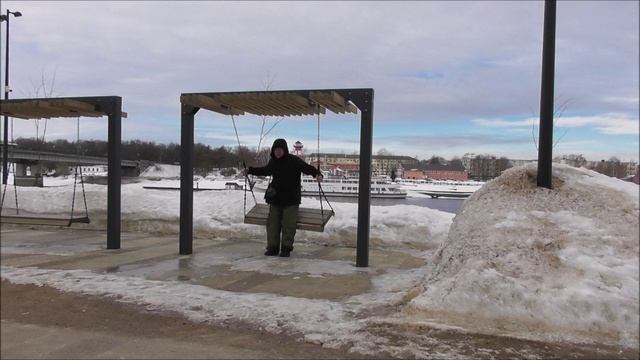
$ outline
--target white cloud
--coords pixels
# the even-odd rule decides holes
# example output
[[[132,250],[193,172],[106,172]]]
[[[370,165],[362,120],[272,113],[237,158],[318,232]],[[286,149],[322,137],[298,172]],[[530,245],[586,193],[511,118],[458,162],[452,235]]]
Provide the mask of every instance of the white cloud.
[[[481,119],[472,119],[471,121],[476,124],[480,126],[487,127],[503,127],[510,128],[517,127],[532,127],[533,125],[538,123],[538,119],[531,118],[523,120],[518,120],[514,121],[499,119],[485,119],[479,118]]]
[[[616,103],[632,105],[634,105],[637,107],[640,103],[640,98],[637,96],[609,96],[604,98],[604,102]]]
[[[555,118],[555,126],[567,128],[582,127],[589,126],[602,133],[612,135],[631,135],[639,133],[640,123],[638,119],[626,114],[618,114],[612,113],[610,114],[604,114],[588,116],[564,116]],[[500,119],[473,119],[472,122],[483,127],[495,127],[508,128],[531,127],[539,123],[539,118],[529,118],[522,120],[517,120],[513,121]]]

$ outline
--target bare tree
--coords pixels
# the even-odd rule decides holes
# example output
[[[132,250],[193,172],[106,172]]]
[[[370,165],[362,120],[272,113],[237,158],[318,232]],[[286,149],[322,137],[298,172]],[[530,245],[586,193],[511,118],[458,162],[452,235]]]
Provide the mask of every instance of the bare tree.
[[[554,117],[553,126],[555,130],[558,121],[563,115],[567,108],[569,104],[573,99],[570,98],[566,100],[562,101],[560,95],[555,99],[554,104],[559,104],[554,111]],[[538,140],[536,137],[536,122],[532,122],[532,130],[531,128],[532,135],[532,139],[537,152],[538,150]],[[557,137],[553,144],[552,148],[555,148],[560,141],[567,133],[569,129],[565,129],[561,135]],[[535,117],[535,113],[531,108],[530,110],[533,118]]]
[[[57,67],[54,71],[50,79],[47,79],[44,68],[43,68],[41,72],[41,76],[39,82],[37,83],[30,79],[31,89],[29,96],[37,98],[49,98],[53,96],[55,88],[56,77],[57,73]],[[34,123],[36,130],[36,140],[41,142],[45,142],[45,138],[47,129],[48,119],[34,119]],[[40,130],[42,126],[42,137],[40,137]]]
[[[261,121],[261,129],[258,144],[256,151],[256,162],[261,162],[260,160],[266,161],[260,157],[265,153],[260,150],[267,136],[285,117],[281,117],[278,119],[276,119],[274,123],[265,131],[265,128],[267,125],[268,116],[262,116]],[[263,89],[267,91],[273,89],[273,85],[275,80],[275,75],[273,75],[268,71],[266,76],[262,83]]]

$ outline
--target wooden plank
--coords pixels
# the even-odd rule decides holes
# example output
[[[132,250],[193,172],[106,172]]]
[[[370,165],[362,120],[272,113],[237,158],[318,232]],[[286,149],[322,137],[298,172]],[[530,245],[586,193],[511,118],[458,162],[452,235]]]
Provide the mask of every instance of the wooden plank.
[[[20,216],[2,215],[0,218],[0,222],[5,223],[15,224],[34,225],[59,226],[69,226],[70,220],[69,218],[54,218],[38,217]]]
[[[71,101],[68,105],[60,100],[53,100],[50,102],[38,100],[39,101],[33,101],[3,105],[2,113],[15,117],[32,119],[35,118],[73,117],[83,116],[92,117],[101,117],[105,115],[100,112],[92,110],[86,110],[86,106],[81,108],[76,107],[77,103],[81,104],[90,105],[81,102],[68,100],[63,101]]]
[[[248,98],[246,94],[238,95],[229,95],[220,95],[218,98],[221,103],[227,104],[232,107],[247,112],[257,115],[265,115],[270,116],[277,115],[270,109],[259,103]]]
[[[263,95],[251,94],[246,94],[243,98],[243,103],[258,111],[252,112],[257,115],[278,116],[283,116],[288,115],[287,112],[274,106],[266,101],[267,97]]]
[[[196,94],[189,94],[185,95],[181,95],[181,103],[186,104],[216,112],[221,113],[227,115],[244,115],[244,112],[236,109],[231,109],[223,106],[223,104],[210,97],[204,95]]]
[[[310,99],[319,103],[324,106],[328,108],[335,113],[345,113],[347,110],[347,102],[341,95],[334,91],[330,92],[310,92]]]
[[[292,114],[292,111],[278,103],[279,102],[274,101],[273,97],[268,94],[247,94],[247,102],[251,103],[252,105],[261,109],[264,111],[264,115],[275,116],[291,116],[297,114]]]
[[[273,109],[280,113],[280,116],[293,116],[301,114],[300,112],[293,110],[282,104],[278,101],[276,97],[272,96],[272,94],[267,94],[262,97],[261,101],[266,104]]]
[[[284,97],[288,100],[296,104],[301,108],[304,115],[308,115],[315,114],[317,113],[316,108],[315,106],[311,106],[309,103],[309,99],[308,99],[297,94],[287,93],[283,93]]]
[[[290,99],[283,93],[273,94],[273,98],[279,103],[287,107],[291,112],[298,116],[303,115],[308,115],[308,109],[304,105]]]
[[[346,111],[350,113],[357,114],[358,110],[357,106],[350,102],[347,102]]]
[[[66,118],[81,117],[101,117],[107,115],[103,112],[95,109],[95,105],[88,103],[72,99],[53,99],[49,100],[34,100],[17,103],[2,104],[1,114],[23,119],[34,119],[62,117]],[[129,115],[125,112],[121,112],[121,116],[125,118]]]
[[[50,105],[55,108],[59,108],[70,113],[76,113],[76,116],[97,117],[101,117],[107,115],[103,112],[98,111],[95,109],[95,105],[75,100],[69,99],[62,99],[60,100],[52,100]]]
[[[289,112],[290,115],[295,116],[303,115],[302,111],[294,104],[292,104],[286,101],[282,95],[283,94],[272,94],[270,98],[273,102],[277,104],[285,110]]]
[[[300,208],[296,225],[297,229],[322,232],[326,224],[333,215],[333,211],[327,210],[321,211],[320,209]],[[269,211],[269,205],[263,204],[258,204],[245,215],[244,223],[259,225],[266,225]]]

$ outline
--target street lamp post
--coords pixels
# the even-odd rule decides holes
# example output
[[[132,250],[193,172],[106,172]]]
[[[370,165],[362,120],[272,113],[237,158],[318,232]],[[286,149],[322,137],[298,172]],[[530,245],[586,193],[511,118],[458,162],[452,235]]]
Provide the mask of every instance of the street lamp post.
[[[20,11],[12,12],[7,9],[5,14],[0,15],[0,22],[6,21],[5,65],[5,77],[4,98],[6,101],[9,97],[10,88],[9,87],[9,23],[10,15],[17,17],[23,16]],[[2,174],[2,183],[6,185],[8,181],[8,116],[4,115],[4,122],[3,145]]]

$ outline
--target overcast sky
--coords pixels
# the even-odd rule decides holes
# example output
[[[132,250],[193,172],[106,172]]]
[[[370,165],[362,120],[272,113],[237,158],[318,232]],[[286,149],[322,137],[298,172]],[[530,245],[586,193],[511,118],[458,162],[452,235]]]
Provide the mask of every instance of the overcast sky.
[[[183,92],[204,92],[264,90],[268,82],[272,89],[296,89],[370,87],[375,89],[374,122],[374,153],[383,147],[395,154],[427,158],[435,154],[447,157],[473,152],[524,159],[536,159],[544,3],[540,1],[494,2],[172,2],[35,2],[3,0],[1,10],[22,11],[23,17],[10,19],[10,76],[13,98],[34,96],[42,80],[53,87],[53,96],[121,95],[128,118],[123,121],[123,140],[138,139],[179,143],[179,95]],[[560,112],[555,129],[555,154],[581,153],[592,161],[616,156],[623,160],[638,160],[639,142],[639,9],[637,1],[559,1],[557,6],[556,105]],[[327,115],[321,117],[321,151],[353,153],[359,146],[359,115]],[[202,110],[196,117],[196,141],[216,146],[237,145],[230,118]],[[317,150],[315,117],[294,117],[285,119],[269,134],[268,143],[276,137],[302,141],[308,151]],[[251,115],[237,118],[242,144],[255,147],[258,143],[261,120]],[[46,139],[75,138],[75,120],[53,120],[48,123]],[[81,138],[106,139],[106,119],[82,118]],[[34,137],[37,129],[32,121],[15,120],[14,137]],[[5,22],[2,26],[2,61],[4,66]]]

